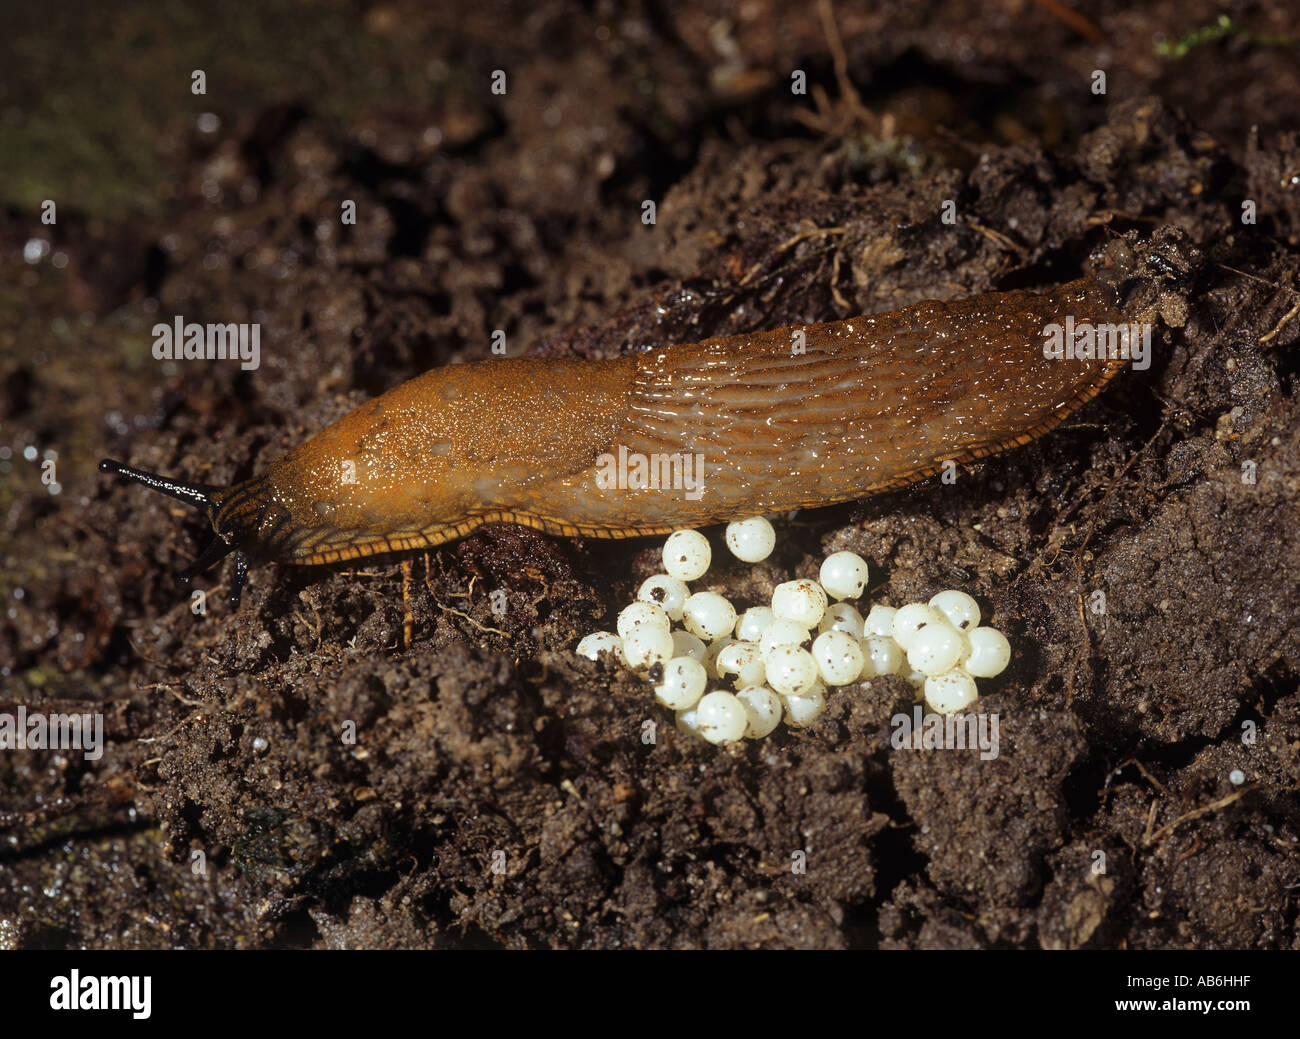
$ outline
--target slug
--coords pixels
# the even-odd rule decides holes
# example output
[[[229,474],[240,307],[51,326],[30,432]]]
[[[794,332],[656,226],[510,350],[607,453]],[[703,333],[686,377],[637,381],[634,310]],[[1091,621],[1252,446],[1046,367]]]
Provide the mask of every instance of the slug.
[[[231,599],[237,604],[250,557],[316,565],[437,546],[487,523],[515,522],[559,536],[630,537],[859,498],[930,475],[948,461],[963,462],[1025,443],[1049,430],[1098,393],[1127,361],[1122,357],[1076,360],[1045,357],[1045,330],[1066,321],[1123,324],[1111,291],[1087,276],[1042,293],[1017,290],[947,302],[925,301],[885,314],[705,340],[607,360],[499,359],[433,369],[360,406],[247,481],[222,489],[156,476],[106,458],[99,469],[143,484],[206,512],[217,537],[179,578],[185,583],[232,552],[236,564]],[[684,484],[668,489],[656,475],[683,469]]]

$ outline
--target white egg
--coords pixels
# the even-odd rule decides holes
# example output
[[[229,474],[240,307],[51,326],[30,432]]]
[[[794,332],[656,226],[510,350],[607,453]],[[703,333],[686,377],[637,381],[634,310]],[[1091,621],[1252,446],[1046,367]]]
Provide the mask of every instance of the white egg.
[[[733,694],[721,690],[704,694],[696,706],[696,720],[701,736],[714,744],[742,739],[748,727],[749,716],[744,704]]]
[[[868,580],[869,572],[867,562],[855,553],[843,551],[828,556],[822,564],[819,574],[820,584],[830,596],[838,600],[855,599],[861,596]]]
[[[944,590],[930,598],[929,605],[940,612],[954,628],[964,632],[979,625],[980,613],[978,603],[971,596],[958,590]]]
[[[785,722],[792,727],[805,727],[813,722],[826,708],[825,687],[820,683],[816,683],[802,694],[781,697],[785,708]]]
[[[863,653],[858,639],[849,633],[838,631],[831,631],[820,634],[813,644],[811,652],[822,680],[829,686],[842,686],[857,681],[863,668]]]
[[[770,607],[763,606],[749,608],[741,615],[737,624],[735,634],[740,640],[750,642],[759,642],[767,628],[775,621],[775,615]]]
[[[782,645],[790,645],[799,646],[811,643],[811,636],[808,630],[800,624],[787,620],[777,619],[766,629],[759,642],[760,649],[765,658],[773,648]]]
[[[670,632],[654,628],[642,628],[623,640],[623,649],[628,667],[634,671],[648,671],[655,663],[663,663],[673,658],[673,640]]]
[[[876,605],[871,608],[864,621],[864,636],[871,635],[878,635],[892,638],[894,618],[897,612],[895,608],[883,605]]]
[[[774,548],[776,536],[771,523],[765,518],[759,516],[728,523],[725,532],[725,541],[730,551],[739,559],[746,562],[755,563],[767,558]]]
[[[864,619],[858,610],[849,603],[839,602],[829,606],[818,627],[820,632],[833,631],[843,631],[857,638],[862,638],[864,634]]]
[[[772,608],[777,618],[791,620],[802,625],[806,628],[812,628],[819,624],[826,611],[828,600],[825,592],[817,582],[804,579],[779,584],[772,595]]]
[[[655,697],[663,705],[674,710],[686,710],[695,705],[703,695],[708,681],[704,667],[700,662],[689,657],[676,657],[663,664],[663,678],[654,688]]]
[[[637,594],[637,600],[659,605],[672,621],[681,621],[683,605],[690,593],[688,587],[684,581],[666,574],[655,574],[642,583]]]
[[[707,539],[697,531],[688,529],[674,532],[666,540],[663,550],[664,567],[668,575],[683,581],[690,581],[698,579],[707,571],[711,562],[711,548]]]
[[[927,677],[924,683],[924,695],[927,705],[937,713],[947,714],[964,709],[979,697],[974,678],[960,670],[953,670],[940,675]]]
[[[901,650],[891,637],[876,635],[868,635],[860,643],[865,661],[859,678],[866,680],[898,673],[903,664],[904,658]]]
[[[916,633],[927,624],[941,623],[946,624],[946,619],[936,610],[925,604],[919,603],[910,603],[896,611],[893,619],[892,634],[894,639],[904,651],[909,650]]]
[[[673,657],[689,657],[703,663],[707,656],[707,645],[700,639],[687,631],[674,630],[672,634],[673,644]]]
[[[796,696],[806,692],[817,682],[819,673],[816,661],[808,651],[794,645],[778,645],[764,657],[768,685],[781,696]]]
[[[1011,657],[1011,650],[1008,640],[999,630],[989,627],[977,627],[965,634],[970,647],[970,652],[963,664],[964,669],[972,676],[984,678],[994,677],[1002,672],[1007,666]]]
[[[947,623],[935,623],[922,626],[911,637],[911,643],[907,653],[909,667],[928,676],[938,675],[951,670],[965,657],[968,649],[964,635]]]
[[[779,696],[765,686],[759,685],[750,685],[740,690],[736,695],[746,709],[748,721],[745,737],[752,739],[760,739],[770,734],[780,722],[784,712],[784,706]]]
[[[713,641],[730,635],[734,629],[737,618],[735,610],[730,601],[718,593],[710,592],[699,592],[690,596],[686,601],[683,611],[683,620],[688,631],[693,634],[708,641]]]
[[[594,661],[598,659],[598,655],[602,652],[606,653],[609,658],[621,662],[623,640],[616,634],[605,631],[600,631],[588,635],[579,642],[576,652],[580,655]]]
[[[717,655],[716,662],[717,678],[726,681],[733,680],[737,688],[760,685],[765,681],[765,668],[764,659],[759,646],[755,643],[743,642],[734,642],[726,647]]]
[[[616,626],[619,636],[626,641],[634,633],[644,630],[660,630],[666,632],[671,630],[671,622],[665,610],[661,606],[648,602],[638,601],[630,604],[619,613]]]

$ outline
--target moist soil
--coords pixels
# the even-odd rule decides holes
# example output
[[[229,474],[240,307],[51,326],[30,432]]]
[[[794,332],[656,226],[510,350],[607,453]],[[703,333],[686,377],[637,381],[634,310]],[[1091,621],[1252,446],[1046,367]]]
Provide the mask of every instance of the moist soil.
[[[240,13],[112,4],[113,12],[20,15],[0,48],[6,178],[0,196],[0,658],[3,710],[102,713],[107,743],[100,760],[54,750],[0,753],[0,947],[959,947],[1296,948],[1300,860],[1300,414],[1296,393],[1300,290],[1300,20],[1285,2],[1239,5],[1225,27],[1218,4],[910,4],[771,4],[355,5],[277,1]],[[812,727],[718,748],[678,732],[638,678],[572,653],[657,571],[660,539],[580,542],[497,526],[411,560],[411,642],[405,645],[402,558],[345,567],[256,566],[237,612],[223,598],[230,564],[198,581],[211,594],[201,614],[173,579],[211,535],[197,512],[96,473],[101,456],[218,487],[247,477],[360,402],[433,366],[489,357],[496,329],[515,355],[602,357],[713,336],[891,310],[919,300],[1054,285],[1080,275],[1093,252],[1121,239],[1154,272],[1144,302],[1157,317],[1150,368],[1125,371],[1059,429],[1023,448],[875,498],[779,518],[775,554],[754,567],[730,559],[715,528],[713,585],[749,605],[844,548],[872,563],[868,601],[900,605],[952,586],[968,590],[1015,647],[1009,670],[982,684],[981,710],[1000,715],[1001,752],[893,750],[890,717],[912,709],[911,687],[896,677],[839,690]],[[153,360],[151,326],[173,317],[261,323],[261,366]]]

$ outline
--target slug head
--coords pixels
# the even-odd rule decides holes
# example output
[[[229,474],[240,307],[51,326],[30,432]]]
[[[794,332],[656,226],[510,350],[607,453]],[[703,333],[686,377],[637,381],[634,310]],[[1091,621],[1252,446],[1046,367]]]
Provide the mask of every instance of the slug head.
[[[103,459],[99,465],[99,470],[142,485],[187,504],[203,512],[212,524],[217,535],[190,565],[177,575],[177,582],[187,590],[196,574],[207,571],[226,556],[231,554],[234,567],[230,596],[233,606],[238,607],[249,564],[247,550],[255,547],[260,511],[250,499],[207,485],[189,483],[136,469],[111,459]]]

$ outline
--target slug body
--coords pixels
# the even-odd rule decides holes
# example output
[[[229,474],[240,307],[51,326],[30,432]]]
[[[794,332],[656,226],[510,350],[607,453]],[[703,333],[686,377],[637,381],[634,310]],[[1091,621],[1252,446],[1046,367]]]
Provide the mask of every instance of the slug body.
[[[858,498],[932,474],[948,460],[961,462],[1022,444],[1047,431],[1092,397],[1128,362],[1121,358],[1059,359],[1044,357],[1045,328],[1065,321],[1124,324],[1109,292],[1089,277],[1040,293],[1013,291],[948,302],[923,302],[885,314],[678,345],[609,360],[501,359],[434,369],[363,405],[281,457],[262,474],[225,490],[188,485],[105,461],[100,468],[142,482],[207,511],[218,537],[185,577],[236,551],[238,582],[247,563],[244,553],[286,562],[316,564],[440,545],[489,522],[513,522],[563,536],[627,537]]]

